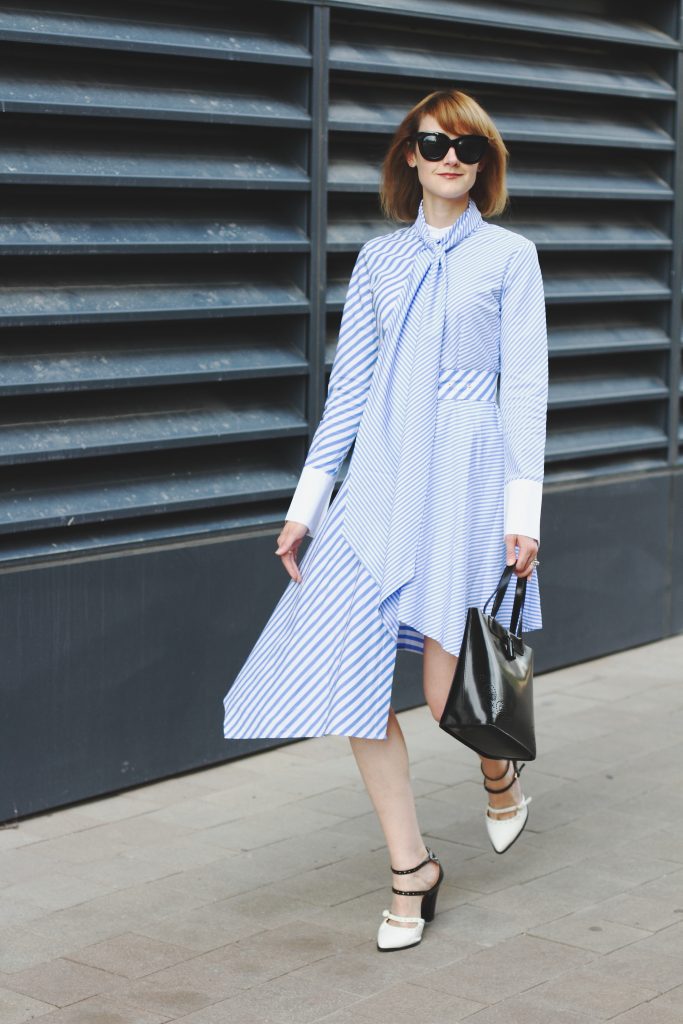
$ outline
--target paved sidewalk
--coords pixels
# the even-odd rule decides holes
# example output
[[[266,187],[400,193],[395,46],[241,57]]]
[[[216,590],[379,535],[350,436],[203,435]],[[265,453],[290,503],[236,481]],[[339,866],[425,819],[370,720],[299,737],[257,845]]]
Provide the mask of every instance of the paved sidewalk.
[[[386,848],[345,736],[306,740],[224,765],[29,819],[0,833],[0,1022],[8,1024],[39,1018],[43,1024],[266,1024],[415,1024],[580,1024],[608,1020],[626,1024],[680,1024],[683,1011],[683,636],[536,677],[536,707],[539,757],[522,775],[525,791],[533,796],[526,833],[503,857],[489,847],[483,817],[484,795],[477,757],[440,730],[425,707],[399,714],[409,747],[421,826],[446,868],[435,919],[416,948],[387,954],[376,951],[375,934],[391,892]]]

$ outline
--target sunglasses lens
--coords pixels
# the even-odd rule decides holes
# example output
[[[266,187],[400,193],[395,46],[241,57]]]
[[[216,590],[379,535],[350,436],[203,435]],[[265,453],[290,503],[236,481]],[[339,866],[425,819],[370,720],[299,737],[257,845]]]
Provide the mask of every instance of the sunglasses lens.
[[[486,137],[474,135],[462,136],[459,140],[457,151],[458,158],[464,163],[471,164],[477,163],[481,158],[487,146],[488,141]]]
[[[447,141],[446,137],[438,133],[431,133],[418,136],[418,144],[422,155],[424,159],[432,161],[437,161],[443,158],[447,151],[446,147]]]

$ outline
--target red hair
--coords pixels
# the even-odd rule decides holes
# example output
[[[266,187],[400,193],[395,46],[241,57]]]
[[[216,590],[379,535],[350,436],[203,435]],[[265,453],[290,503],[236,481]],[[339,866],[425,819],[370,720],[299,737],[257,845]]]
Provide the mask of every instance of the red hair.
[[[423,192],[416,170],[407,163],[405,155],[416,147],[416,135],[424,115],[431,115],[451,137],[461,134],[486,135],[489,143],[470,194],[484,217],[496,216],[505,210],[509,201],[506,183],[506,172],[509,153],[492,119],[473,97],[457,89],[435,91],[427,95],[407,113],[396,130],[382,164],[380,190],[380,200],[383,212],[391,220],[402,222],[414,222]]]

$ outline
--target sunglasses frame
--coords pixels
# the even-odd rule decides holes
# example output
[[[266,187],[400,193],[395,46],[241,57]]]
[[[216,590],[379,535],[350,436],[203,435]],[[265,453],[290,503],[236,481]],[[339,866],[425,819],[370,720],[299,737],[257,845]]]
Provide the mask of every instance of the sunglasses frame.
[[[418,131],[414,137],[420,152],[424,159],[433,162],[437,162],[445,157],[451,147],[454,147],[457,156],[460,162],[470,165],[479,162],[488,148],[489,138],[485,136],[471,134],[458,136],[452,139],[443,132],[433,131]],[[437,136],[448,140],[448,144],[442,155],[435,157],[426,155],[423,150],[422,145],[422,140],[427,136]],[[463,146],[464,140],[470,140],[473,139],[478,139],[486,141],[481,154],[475,161],[468,161],[463,159],[460,152]]]

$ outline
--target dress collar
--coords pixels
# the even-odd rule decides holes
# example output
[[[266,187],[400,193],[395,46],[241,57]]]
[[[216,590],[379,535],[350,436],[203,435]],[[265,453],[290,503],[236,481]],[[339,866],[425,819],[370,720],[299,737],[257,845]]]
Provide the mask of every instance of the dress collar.
[[[420,200],[417,216],[413,226],[423,245],[434,253],[452,248],[468,235],[478,228],[483,222],[483,218],[474,200],[470,195],[467,207],[446,232],[438,238],[432,237],[427,223],[424,216],[423,199]]]

